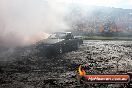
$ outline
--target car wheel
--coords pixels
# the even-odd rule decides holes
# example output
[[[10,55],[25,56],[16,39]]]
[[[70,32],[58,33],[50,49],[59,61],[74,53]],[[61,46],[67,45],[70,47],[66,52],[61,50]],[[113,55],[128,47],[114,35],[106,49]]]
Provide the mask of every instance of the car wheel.
[[[63,50],[61,46],[59,48],[59,53],[62,54],[63,52]]]
[[[80,45],[79,41],[78,43],[77,41],[76,49],[78,49]]]

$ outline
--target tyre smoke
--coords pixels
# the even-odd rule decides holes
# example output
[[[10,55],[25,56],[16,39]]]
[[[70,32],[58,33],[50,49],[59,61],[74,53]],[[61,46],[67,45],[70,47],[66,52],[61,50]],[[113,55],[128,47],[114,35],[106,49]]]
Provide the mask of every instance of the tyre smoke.
[[[41,39],[43,39],[47,37],[49,33],[50,33],[58,31],[64,31],[68,29],[68,27],[64,19],[66,12],[66,4],[62,3],[63,2],[58,2],[59,0],[54,1],[52,0],[13,0],[1,0],[0,3],[0,13],[1,11],[0,18],[0,46],[5,47],[11,47],[27,45],[31,44]]]

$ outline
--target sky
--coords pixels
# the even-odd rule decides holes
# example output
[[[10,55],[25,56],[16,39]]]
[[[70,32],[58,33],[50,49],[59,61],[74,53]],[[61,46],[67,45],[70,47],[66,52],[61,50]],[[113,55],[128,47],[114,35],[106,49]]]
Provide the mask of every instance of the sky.
[[[69,5],[79,5],[84,7],[93,6],[97,6],[114,7],[119,8],[132,9],[132,0],[0,0],[0,46],[3,45],[13,45],[20,44],[31,43],[40,39],[42,39],[47,36],[46,33],[56,32],[57,31],[64,31],[68,29],[70,29],[66,22],[64,20],[65,14],[67,14]]]
[[[90,6],[88,5],[101,6],[110,7],[121,8],[128,9],[132,9],[132,0],[57,0],[57,2],[71,3],[76,3],[81,5]]]

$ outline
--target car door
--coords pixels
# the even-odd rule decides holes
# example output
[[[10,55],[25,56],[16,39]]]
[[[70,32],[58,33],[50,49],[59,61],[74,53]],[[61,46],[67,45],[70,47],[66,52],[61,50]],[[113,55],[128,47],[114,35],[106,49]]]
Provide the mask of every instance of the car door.
[[[66,44],[68,50],[70,50],[68,51],[73,50],[74,46],[75,46],[75,42],[76,42],[72,34],[70,33],[69,32],[66,36]]]

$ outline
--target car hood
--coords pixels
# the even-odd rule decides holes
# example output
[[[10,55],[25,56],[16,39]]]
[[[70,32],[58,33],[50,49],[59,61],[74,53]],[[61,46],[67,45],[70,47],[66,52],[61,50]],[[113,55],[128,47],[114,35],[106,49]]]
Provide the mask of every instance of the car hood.
[[[45,44],[53,44],[63,41],[65,39],[45,39],[41,41]]]

